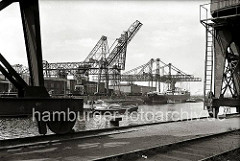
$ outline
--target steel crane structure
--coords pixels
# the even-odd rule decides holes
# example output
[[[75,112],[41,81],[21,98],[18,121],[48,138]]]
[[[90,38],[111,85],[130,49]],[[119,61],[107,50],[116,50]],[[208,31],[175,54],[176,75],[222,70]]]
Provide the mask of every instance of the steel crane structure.
[[[17,88],[18,92],[18,98],[0,98],[0,115],[2,116],[17,117],[21,116],[32,115],[36,118],[38,124],[39,134],[47,134],[47,127],[53,132],[58,134],[62,134],[72,132],[72,129],[75,124],[77,117],[70,120],[61,115],[56,119],[43,120],[42,117],[46,111],[52,119],[54,117],[54,112],[58,111],[60,113],[64,112],[67,113],[70,109],[76,116],[78,112],[83,110],[83,99],[57,98],[51,98],[44,85],[43,69],[42,65],[42,58],[41,35],[40,28],[39,7],[38,0],[2,0],[0,3],[0,11],[4,9],[13,3],[17,2],[19,4],[21,16],[23,30],[27,57],[29,69],[30,79],[29,85],[25,80],[24,81],[21,77],[17,72],[4,57],[1,53],[0,56],[0,70],[3,75]],[[38,115],[34,115],[33,111],[37,111]]]
[[[66,73],[73,75],[77,74],[75,73],[87,74],[86,71],[90,72],[93,75],[95,75],[99,73],[99,70],[98,70],[101,65],[100,61],[101,62],[104,59],[106,59],[106,55],[108,52],[109,51],[107,38],[106,36],[102,36],[100,39],[83,62],[66,62],[52,63],[48,63],[45,59],[43,62],[44,76],[47,77],[54,77],[58,76],[58,72],[60,71],[64,71]],[[92,69],[91,70],[91,71],[88,70]]]
[[[15,64],[11,66],[16,70],[17,73],[21,75],[22,74],[29,74],[29,70],[28,67],[25,66],[21,64]]]
[[[209,115],[212,116],[217,117],[220,106],[236,107],[238,113],[240,110],[240,55],[240,34],[239,30],[240,26],[240,0],[224,0],[220,1],[216,0],[211,0],[211,4],[200,5],[200,23],[205,27],[206,31],[206,42],[205,65],[204,92],[204,107],[208,109]]]
[[[104,74],[104,79],[106,83],[107,91],[109,83],[108,78],[110,75],[112,78],[113,84],[119,84],[120,80],[121,71],[125,69],[126,56],[127,46],[136,34],[143,24],[140,21],[136,20],[121,36],[114,41],[114,42],[109,49],[108,45],[107,36],[102,36],[101,38],[87,57],[83,62],[69,62],[53,63],[43,62],[44,75],[48,77],[51,76],[55,76],[61,71],[60,73],[69,73],[73,75],[97,75],[98,81],[99,82],[103,80],[102,78]]]
[[[137,67],[126,72],[121,75],[121,81],[126,82],[131,82],[129,83],[136,82],[149,82],[149,86],[153,86],[153,82],[157,83],[156,84],[156,88],[157,86],[160,91],[160,82],[162,82],[167,83],[168,87],[168,89],[170,89],[174,90],[175,88],[175,84],[178,82],[201,82],[201,78],[195,77],[193,75],[187,74],[176,67],[170,63],[165,63],[158,58],[156,59],[151,59],[146,63]],[[108,80],[114,79],[113,77],[109,77]]]
[[[112,46],[111,46],[109,54],[107,58],[107,66],[112,67],[114,67],[121,70],[125,70],[126,55],[127,47],[127,46],[129,43],[133,38],[139,30],[141,28],[142,24],[140,21],[136,20],[128,29],[128,30],[123,33],[120,38],[116,39]]]

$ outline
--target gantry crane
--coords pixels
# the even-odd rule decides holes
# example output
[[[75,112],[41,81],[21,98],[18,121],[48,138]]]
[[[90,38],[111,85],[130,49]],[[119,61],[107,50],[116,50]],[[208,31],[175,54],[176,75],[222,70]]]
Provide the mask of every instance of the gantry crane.
[[[155,82],[158,89],[160,92],[160,82],[163,82],[167,84],[169,90],[175,90],[175,84],[178,82],[201,82],[201,78],[195,77],[193,75],[187,74],[176,67],[170,63],[165,63],[158,58],[159,59],[151,59],[146,63],[126,72],[121,75],[121,81],[130,82],[149,82],[149,86],[153,86],[153,82]],[[109,77],[109,80],[114,79],[111,77]]]
[[[88,55],[83,62],[69,62],[53,63],[49,63],[46,61],[43,62],[44,75],[47,77],[57,76],[58,77],[65,76],[66,78],[67,74],[69,74],[73,75],[77,80],[80,80],[89,75],[89,73],[92,75],[98,75],[99,77],[99,84],[101,80],[102,71],[104,68],[106,76],[107,72],[105,65],[105,62],[106,56],[109,51],[108,43],[107,38],[106,36],[102,36],[100,39]],[[106,87],[108,90],[108,81],[106,81]]]
[[[105,57],[106,57],[106,53],[108,52],[108,45],[107,38],[106,36],[102,36],[100,39],[88,55],[83,62],[66,62],[52,63],[48,63],[45,59],[43,62],[44,74],[46,77],[57,76],[56,71],[61,70],[65,71],[65,72],[73,75],[77,73],[76,72],[83,74],[90,69],[91,69],[91,73],[95,75],[96,74],[98,73],[99,66],[100,66],[99,62]]]
[[[111,79],[115,84],[119,84],[120,79],[121,71],[125,69],[126,56],[127,46],[136,34],[143,24],[137,20],[119,37],[115,41],[111,46],[109,50],[108,46],[107,37],[103,35],[101,38],[87,57],[83,62],[70,62],[52,63],[44,62],[43,67],[45,76],[49,76],[54,75],[56,76],[56,71],[60,70],[70,74],[75,75],[79,73],[82,74],[93,75],[97,75],[99,83],[102,79],[102,73],[104,73],[104,79],[106,82],[106,87],[108,91],[108,77],[110,76],[115,79]]]
[[[236,107],[238,113],[240,110],[240,55],[240,30],[239,32],[240,25],[240,0],[225,0],[219,1],[215,0],[211,0],[211,4],[200,5],[200,21],[206,29],[206,41],[205,64],[204,93],[204,108],[207,108],[210,116],[217,117],[219,111],[219,107],[222,106]]]

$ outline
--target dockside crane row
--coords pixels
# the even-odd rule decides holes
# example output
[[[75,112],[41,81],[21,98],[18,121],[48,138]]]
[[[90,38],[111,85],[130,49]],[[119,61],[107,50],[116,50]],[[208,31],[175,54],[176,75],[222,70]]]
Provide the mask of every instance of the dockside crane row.
[[[108,94],[109,81],[108,76],[112,77],[111,80],[113,85],[119,85],[121,77],[121,71],[125,69],[126,57],[127,46],[139,30],[143,24],[139,21],[137,19],[122,35],[114,41],[114,42],[109,49],[107,36],[102,36],[94,47],[85,59],[84,61],[80,62],[64,62],[50,63],[44,59],[42,63],[43,65],[43,75],[46,77],[50,77],[67,78],[67,75],[73,75],[78,82],[82,82],[83,79],[88,79],[89,75],[93,76],[97,76],[98,85],[101,81],[105,81],[105,86]],[[23,74],[30,75],[28,68],[20,65],[14,65],[19,74]]]
[[[120,37],[116,39],[109,49],[108,45],[107,36],[102,36],[101,38],[83,62],[71,62],[49,63],[46,61],[43,63],[44,75],[48,77],[54,77],[58,76],[59,71],[62,71],[59,73],[67,73],[75,76],[78,75],[93,75],[97,76],[98,82],[101,82],[103,77],[102,73],[104,73],[104,79],[106,83],[106,88],[108,91],[108,84],[109,86],[108,77],[111,76],[115,79],[111,79],[113,83],[111,84],[119,85],[120,79],[121,71],[125,69],[126,56],[127,46],[139,30],[143,24],[139,21],[137,19]]]
[[[153,86],[153,82],[157,83],[156,84],[156,88],[158,86],[159,91],[160,89],[160,82],[166,83],[168,85],[168,89],[171,90],[175,90],[175,84],[178,82],[201,82],[201,78],[188,74],[184,72],[170,63],[165,63],[158,58],[156,59],[151,59],[146,63],[137,67],[126,72],[121,75],[121,81],[130,82],[128,83],[137,82],[149,82],[149,86]]]

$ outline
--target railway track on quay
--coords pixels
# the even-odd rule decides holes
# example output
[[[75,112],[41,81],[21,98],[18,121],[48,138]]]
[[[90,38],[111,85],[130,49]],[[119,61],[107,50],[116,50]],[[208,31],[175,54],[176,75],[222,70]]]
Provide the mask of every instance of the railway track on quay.
[[[212,156],[218,154],[224,154],[231,150],[235,150],[237,147],[230,147],[217,153],[209,150],[214,150],[214,145],[208,150],[208,146],[207,142],[212,142],[215,140],[221,140],[217,138],[223,138],[222,142],[224,146],[227,145],[226,140],[228,143],[233,141],[236,143],[237,139],[240,140],[239,134],[240,134],[239,130],[232,131],[215,134],[199,136],[195,136],[192,138],[174,142],[170,144],[162,145],[155,146],[155,147],[131,150],[126,153],[118,153],[106,155],[89,159],[90,160],[107,160],[111,161],[120,160],[159,160],[159,158],[155,159],[154,158],[161,156],[161,160],[179,160],[178,157],[187,156],[181,160],[194,160],[197,156],[202,158],[197,160],[212,157],[209,153],[205,154],[205,152],[212,152]],[[4,140],[0,140],[0,154],[3,154],[8,151],[14,151],[17,149],[25,149],[25,150],[38,147],[49,147],[54,146],[60,143],[61,144],[72,142],[84,142],[85,140],[89,140],[100,139],[106,137],[114,136],[118,134],[130,133],[139,130],[139,128],[151,127],[154,125],[164,125],[168,124],[186,122],[190,122],[195,120],[199,120],[204,121],[208,119],[207,117],[203,117],[197,118],[188,119],[173,121],[159,122],[127,126],[110,128],[93,130],[75,132],[70,134],[58,135],[53,134],[51,135],[36,136],[30,137],[11,139]],[[239,118],[239,114],[231,114],[226,116],[226,120],[233,118]],[[193,158],[188,159],[189,155]],[[182,147],[186,147],[185,151]],[[195,145],[197,147],[190,147]],[[204,154],[198,152],[197,154],[198,150]],[[206,144],[203,143],[206,142]]]
[[[209,117],[201,117],[197,118],[193,118],[180,120],[172,121],[155,122],[153,123],[139,124],[127,126],[114,127],[110,128],[100,129],[88,130],[75,132],[68,134],[57,135],[57,134],[44,135],[28,137],[10,139],[2,140],[0,140],[0,151],[2,150],[18,148],[22,147],[26,147],[38,145],[44,145],[67,141],[74,140],[89,138],[105,136],[113,134],[117,134],[127,132],[132,129],[138,127],[155,125],[172,123],[189,121],[206,119]],[[232,114],[228,116],[234,116]]]
[[[240,147],[240,130],[233,130],[230,131],[198,137],[166,145],[153,147],[148,149],[138,149],[126,153],[122,153],[100,158],[94,159],[94,161],[123,161],[128,160],[135,161],[133,160],[140,161],[212,161],[219,157],[222,161],[221,157],[235,151],[239,151]],[[238,155],[239,158],[234,158],[237,160],[240,158],[240,156]]]

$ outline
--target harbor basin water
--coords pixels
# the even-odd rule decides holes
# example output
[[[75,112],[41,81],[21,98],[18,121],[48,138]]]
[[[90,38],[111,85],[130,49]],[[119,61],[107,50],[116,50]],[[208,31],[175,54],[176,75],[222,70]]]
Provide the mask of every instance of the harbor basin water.
[[[119,127],[120,126],[126,126],[139,124],[143,124],[155,122],[170,121],[174,121],[188,118],[188,119],[192,118],[207,117],[208,115],[208,111],[203,109],[203,102],[198,102],[196,103],[185,103],[175,104],[153,105],[139,105],[138,111],[134,113],[126,115],[120,115],[124,119],[118,123],[120,123]],[[31,116],[26,118],[0,118],[0,140],[8,139],[25,137],[41,135],[38,132],[37,123]],[[94,116],[86,117],[84,121],[83,116],[78,117],[78,119],[74,127],[74,130],[77,131],[108,128],[114,126],[110,122],[110,116],[101,116],[98,115]],[[235,108],[221,107],[219,114],[232,113],[236,112]],[[49,129],[47,134],[52,134]],[[84,105],[85,108],[89,105]]]

